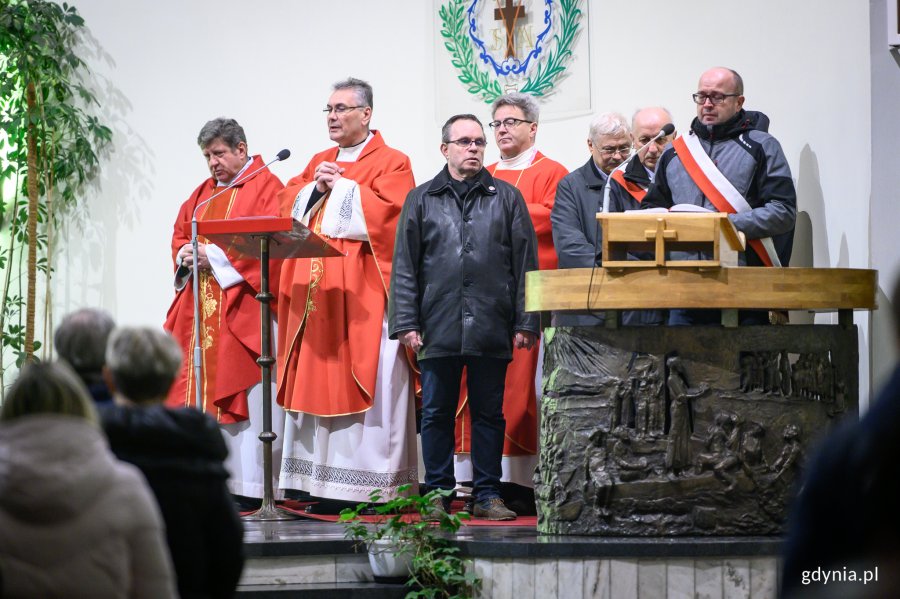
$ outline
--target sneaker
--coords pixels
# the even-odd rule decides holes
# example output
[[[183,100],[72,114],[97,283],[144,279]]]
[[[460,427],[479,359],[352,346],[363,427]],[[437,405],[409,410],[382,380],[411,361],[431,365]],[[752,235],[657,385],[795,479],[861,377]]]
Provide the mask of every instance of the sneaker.
[[[473,512],[474,517],[494,521],[502,521],[515,520],[517,516],[516,513],[506,507],[502,499],[498,497],[494,497],[476,503]]]
[[[441,521],[442,517],[448,515],[449,499],[445,501],[445,498],[441,496],[435,496],[430,501],[431,505],[421,517],[421,521],[432,522],[437,522]]]

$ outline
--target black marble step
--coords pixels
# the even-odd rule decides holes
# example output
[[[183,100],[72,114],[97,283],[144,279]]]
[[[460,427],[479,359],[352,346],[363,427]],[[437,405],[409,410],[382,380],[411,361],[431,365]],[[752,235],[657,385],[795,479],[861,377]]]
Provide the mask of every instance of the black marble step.
[[[780,554],[782,539],[778,537],[618,537],[542,535],[531,528],[506,526],[485,526],[481,527],[464,527],[452,538],[464,556],[484,558],[695,558],[773,556]],[[283,522],[245,522],[245,554],[247,558],[314,555],[340,555],[354,553],[354,543],[344,538],[342,524],[309,520]]]
[[[402,584],[383,584],[382,583],[327,583],[261,586],[238,586],[236,596],[240,599],[284,599],[293,598],[338,599],[353,599],[357,598],[374,599],[396,599],[405,597],[410,588]]]

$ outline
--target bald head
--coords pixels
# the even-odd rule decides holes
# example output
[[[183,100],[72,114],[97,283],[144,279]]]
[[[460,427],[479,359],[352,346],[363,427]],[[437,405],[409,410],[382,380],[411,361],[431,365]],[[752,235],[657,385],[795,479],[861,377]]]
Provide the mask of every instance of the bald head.
[[[662,107],[646,107],[635,112],[632,118],[632,130],[635,142],[635,146],[639,151],[639,157],[643,165],[650,171],[654,171],[659,158],[664,148],[673,138],[675,134],[662,137],[655,141],[650,141],[659,133],[663,126],[672,122],[672,117],[669,111]]]
[[[715,67],[706,71],[701,75],[698,85],[697,94],[703,97],[702,103],[698,104],[697,111],[698,118],[704,125],[717,125],[725,122],[732,118],[741,108],[744,102],[742,77],[735,71],[724,67]]]

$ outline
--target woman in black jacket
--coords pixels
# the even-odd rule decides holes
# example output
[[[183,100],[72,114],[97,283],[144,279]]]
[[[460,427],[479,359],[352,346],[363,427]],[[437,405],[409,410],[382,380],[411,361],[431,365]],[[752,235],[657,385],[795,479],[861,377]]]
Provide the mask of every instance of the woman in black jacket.
[[[236,508],[226,487],[228,474],[224,466],[227,449],[218,426],[212,418],[192,408],[167,409],[163,402],[181,365],[181,352],[176,342],[165,332],[148,328],[120,328],[111,335],[107,351],[105,376],[114,396],[114,405],[101,412],[102,421],[112,450],[119,459],[134,464],[143,471],[157,499],[166,525],[168,542],[178,580],[178,588],[182,598],[219,597],[233,596],[243,565],[242,540],[243,530]]]

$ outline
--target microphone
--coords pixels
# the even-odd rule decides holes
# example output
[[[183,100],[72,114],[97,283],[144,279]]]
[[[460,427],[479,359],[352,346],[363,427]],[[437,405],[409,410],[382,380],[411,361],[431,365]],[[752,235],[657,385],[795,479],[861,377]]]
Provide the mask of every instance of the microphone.
[[[637,155],[644,151],[649,147],[650,143],[654,142],[663,137],[669,136],[675,132],[675,126],[671,123],[666,123],[660,130],[660,131],[643,146],[638,150],[623,163],[624,164],[628,162]]]
[[[663,137],[669,136],[675,132],[675,126],[671,123],[667,123],[661,128],[659,132],[637,151],[633,152],[629,158],[624,161],[613,172],[620,170],[624,171],[633,159],[648,148],[650,144]],[[609,200],[610,186],[608,181],[604,188],[604,194],[602,208],[602,212],[609,213]],[[611,178],[613,173],[609,173]]]

